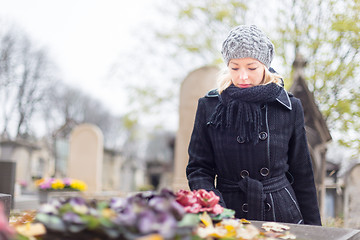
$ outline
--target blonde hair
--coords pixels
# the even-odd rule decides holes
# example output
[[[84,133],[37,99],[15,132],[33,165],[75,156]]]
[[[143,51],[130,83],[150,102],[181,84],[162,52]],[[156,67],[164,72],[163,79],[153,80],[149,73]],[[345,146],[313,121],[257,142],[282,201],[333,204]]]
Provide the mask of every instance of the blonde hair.
[[[233,83],[232,82],[231,76],[229,72],[228,67],[227,67],[221,71],[218,77],[218,90],[219,94],[220,94]],[[279,75],[275,73],[271,73],[265,65],[264,66],[264,74],[262,82],[261,81],[260,85],[265,85],[271,83],[275,83],[281,86],[282,86],[283,82],[282,77]]]

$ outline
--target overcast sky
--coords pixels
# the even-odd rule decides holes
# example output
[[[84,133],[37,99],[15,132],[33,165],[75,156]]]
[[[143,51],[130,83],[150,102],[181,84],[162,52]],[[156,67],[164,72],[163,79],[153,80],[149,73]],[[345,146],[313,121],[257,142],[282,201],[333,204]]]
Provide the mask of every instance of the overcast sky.
[[[156,0],[140,0],[134,1],[112,0],[15,0],[0,0],[0,21],[13,23],[25,30],[30,38],[46,47],[50,56],[60,69],[64,81],[79,88],[100,100],[115,114],[125,112],[119,107],[123,101],[120,91],[108,78],[110,69],[120,54],[129,50],[134,42],[134,30],[141,30],[144,22],[152,21],[156,17],[154,13]]]

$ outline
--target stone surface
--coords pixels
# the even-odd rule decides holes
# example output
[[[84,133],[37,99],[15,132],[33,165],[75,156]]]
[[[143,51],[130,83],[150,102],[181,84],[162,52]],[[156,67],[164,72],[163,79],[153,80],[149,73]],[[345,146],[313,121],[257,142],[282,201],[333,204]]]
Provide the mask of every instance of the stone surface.
[[[101,184],[102,178],[103,156],[103,136],[101,130],[97,126],[90,124],[81,124],[74,129],[71,134],[70,139],[70,146],[68,168],[68,177],[81,180],[85,182],[88,187],[87,192],[99,192],[102,188]]]
[[[16,211],[33,210],[37,210],[40,206],[39,200],[39,196],[37,194],[27,195],[26,195],[22,194],[24,195],[19,195],[15,196],[14,201],[14,210]]]
[[[296,239],[299,240],[345,240],[347,239],[356,240],[360,239],[360,230],[345,228],[339,228],[325,227],[308,225],[298,224],[300,225],[294,224],[283,224],[290,227],[290,233],[296,235]],[[264,222],[258,221],[252,221],[250,222],[260,229]]]
[[[10,214],[11,202],[11,195],[7,194],[4,194],[0,193],[0,203],[3,204],[5,213],[8,218]]]
[[[11,198],[11,208],[13,208],[13,199],[15,187],[16,171],[16,163],[11,161],[6,161],[2,160],[1,162],[0,160],[0,193],[7,194],[9,194]]]
[[[81,197],[83,196],[82,192],[78,191],[70,191],[60,190],[58,191],[54,190],[52,191],[39,191],[39,195],[38,193],[39,199],[39,203],[41,204],[49,202],[51,199],[58,198],[64,198],[77,197]]]
[[[348,175],[347,173],[346,180],[345,198],[344,203],[344,223],[346,227],[353,228],[360,228],[360,197],[359,199],[360,193],[360,164],[356,164],[350,171]]]
[[[175,162],[173,186],[173,190],[188,189],[188,185],[185,172],[188,161],[188,147],[193,127],[197,107],[198,99],[206,95],[209,90],[216,88],[216,80],[219,70],[217,67],[207,66],[198,69],[190,73],[184,80],[181,86],[180,92],[179,115],[179,126],[176,138],[175,149]]]

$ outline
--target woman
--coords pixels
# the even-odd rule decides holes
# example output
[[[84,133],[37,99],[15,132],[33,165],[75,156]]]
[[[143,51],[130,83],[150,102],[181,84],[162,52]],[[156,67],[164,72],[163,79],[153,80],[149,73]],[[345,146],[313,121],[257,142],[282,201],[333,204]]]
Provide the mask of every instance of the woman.
[[[211,91],[204,97],[199,99],[194,127],[189,146],[189,161],[186,171],[190,189],[204,189],[215,192],[220,198],[221,206],[236,210],[236,218],[304,224],[321,225],[311,162],[307,144],[302,106],[300,100],[285,91],[282,85],[282,79],[277,75],[270,72],[269,68],[273,58],[274,46],[264,33],[254,25],[250,26],[239,26],[230,31],[229,35],[222,45],[222,53],[228,72],[222,77],[218,90]]]

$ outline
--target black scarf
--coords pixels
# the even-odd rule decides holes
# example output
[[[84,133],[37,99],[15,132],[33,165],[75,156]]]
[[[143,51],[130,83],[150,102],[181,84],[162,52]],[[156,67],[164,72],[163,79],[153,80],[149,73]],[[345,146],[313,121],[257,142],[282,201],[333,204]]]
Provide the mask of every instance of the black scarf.
[[[251,142],[257,143],[261,125],[262,126],[261,103],[274,102],[284,88],[274,83],[264,85],[260,85],[249,88],[239,88],[233,85],[224,90],[219,97],[220,101],[210,119],[210,122],[217,128],[234,128],[239,134],[240,141]]]

